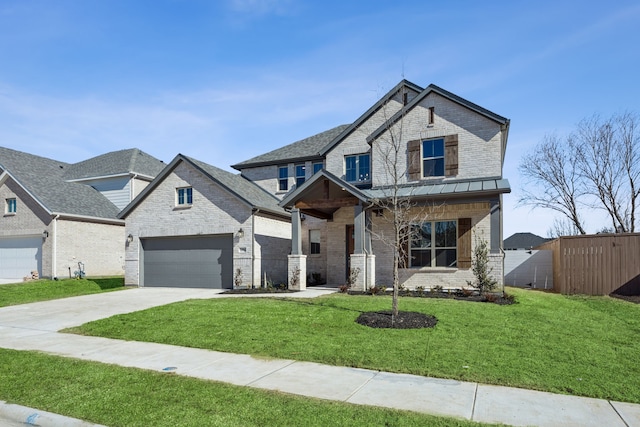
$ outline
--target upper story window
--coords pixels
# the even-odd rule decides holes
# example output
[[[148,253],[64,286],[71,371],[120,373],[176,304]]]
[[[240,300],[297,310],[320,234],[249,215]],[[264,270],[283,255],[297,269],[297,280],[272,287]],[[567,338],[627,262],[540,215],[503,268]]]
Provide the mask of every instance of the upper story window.
[[[289,167],[285,166],[283,167],[279,167],[279,171],[278,190],[281,191],[288,191],[288,168]]]
[[[317,173],[318,172],[324,168],[323,162],[314,162],[313,165],[313,174]]]
[[[413,225],[412,235],[410,249],[410,267],[457,267],[457,221],[428,221],[422,223]]]
[[[320,254],[320,250],[321,234],[320,230],[309,230],[310,253],[311,254]]]
[[[445,147],[444,138],[437,138],[439,139],[434,139],[422,141],[422,177],[430,177],[445,176]]]
[[[176,201],[176,205],[180,207],[188,206],[192,205],[193,201],[192,187],[185,187],[183,188],[178,188],[176,191],[177,200]]]
[[[345,156],[345,180],[348,182],[368,182],[371,180],[370,173],[370,154],[361,154],[359,155]]]
[[[301,186],[305,181],[305,176],[306,168],[304,164],[300,164],[295,166],[295,170],[296,186],[297,187]]]
[[[5,213],[10,214],[15,214],[17,209],[17,205],[16,198],[8,198],[10,199],[6,199],[5,209]]]

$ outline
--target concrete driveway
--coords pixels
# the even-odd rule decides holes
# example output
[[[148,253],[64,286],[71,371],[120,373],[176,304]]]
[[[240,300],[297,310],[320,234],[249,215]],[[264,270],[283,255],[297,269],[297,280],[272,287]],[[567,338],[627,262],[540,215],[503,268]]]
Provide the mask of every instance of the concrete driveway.
[[[170,367],[174,374],[318,398],[422,412],[479,421],[521,426],[640,426],[640,405],[466,382],[335,366],[291,360],[256,358],[246,355],[227,353],[152,343],[146,343],[58,333],[60,329],[79,325],[94,320],[194,298],[244,297],[223,295],[217,290],[154,288],[129,290],[0,308],[0,347],[22,350],[37,350],[62,356],[151,370],[161,372]],[[327,289],[312,289],[301,293],[275,295],[286,297],[312,297],[336,291]],[[4,407],[0,403],[0,420]]]

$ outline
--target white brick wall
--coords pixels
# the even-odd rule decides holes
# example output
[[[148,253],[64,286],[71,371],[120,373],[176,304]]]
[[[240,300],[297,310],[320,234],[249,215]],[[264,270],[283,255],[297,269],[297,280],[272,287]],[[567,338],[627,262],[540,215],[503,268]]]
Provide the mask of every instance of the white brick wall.
[[[458,134],[458,175],[447,179],[470,179],[494,177],[502,176],[502,137],[500,125],[474,112],[435,93],[432,93],[426,97],[401,120],[384,133],[374,142],[372,152],[373,186],[393,184],[384,169],[384,161],[391,139],[391,133],[396,138],[401,135],[401,140],[404,142],[398,165],[400,170],[406,170],[406,141],[439,137],[454,134]],[[428,125],[428,107],[435,107],[435,119],[433,125]]]
[[[73,277],[73,272],[77,270],[79,261],[84,263],[86,276],[110,276],[115,275],[122,276],[124,272],[125,238],[125,225],[100,224],[87,222],[58,219],[56,226],[56,234],[55,239],[57,259],[55,276],[62,278],[69,277],[69,271]],[[50,233],[50,237],[46,240],[53,242],[54,235]]]

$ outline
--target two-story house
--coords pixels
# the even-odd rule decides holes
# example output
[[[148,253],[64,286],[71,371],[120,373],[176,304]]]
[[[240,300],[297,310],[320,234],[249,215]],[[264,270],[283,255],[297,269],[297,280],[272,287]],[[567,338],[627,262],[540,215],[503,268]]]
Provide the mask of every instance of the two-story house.
[[[121,275],[124,271],[124,247],[125,243],[124,222],[116,216],[165,166],[161,161],[137,149],[115,151],[81,162],[73,164],[6,148],[0,147],[0,200],[3,204],[3,212],[0,218],[0,282],[20,281],[35,271],[39,277],[67,277],[79,270],[78,262],[84,263],[88,275]]]
[[[296,270],[300,272],[300,287],[306,286],[306,279],[321,276],[330,284],[344,284],[351,270],[360,271],[354,286],[359,289],[392,284],[394,248],[387,243],[393,232],[386,203],[395,195],[410,203],[411,235],[401,253],[400,282],[407,287],[460,287],[473,280],[471,269],[472,251],[479,238],[489,242],[491,267],[498,282],[503,283],[502,224],[502,194],[510,192],[509,183],[502,175],[509,128],[509,120],[434,85],[422,88],[404,79],[351,124],[341,126],[234,165],[245,177],[281,199],[280,205],[292,213],[292,243],[289,258],[289,276]]]
[[[350,272],[359,271],[354,287],[361,289],[392,283],[394,251],[387,238],[392,231],[386,204],[394,193],[411,205],[407,214],[411,237],[402,245],[400,279],[405,287],[461,287],[474,278],[471,271],[472,250],[477,239],[485,239],[490,245],[490,257],[494,276],[503,284],[502,223],[502,194],[510,191],[508,182],[501,177],[510,121],[434,85],[422,88],[403,80],[354,121],[231,166],[241,173],[234,174],[180,154],[117,216],[126,221],[127,240],[125,282],[130,285],[226,288],[286,282],[300,288],[321,282],[336,285],[344,284]]]

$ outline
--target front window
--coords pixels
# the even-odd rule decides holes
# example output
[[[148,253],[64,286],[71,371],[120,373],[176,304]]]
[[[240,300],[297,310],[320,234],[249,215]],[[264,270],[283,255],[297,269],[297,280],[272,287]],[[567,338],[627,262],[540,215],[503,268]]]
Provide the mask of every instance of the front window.
[[[310,252],[310,254],[320,254],[320,230],[309,230]]]
[[[430,221],[412,225],[412,229],[410,253],[410,267],[457,267],[457,225],[456,221]]]
[[[322,162],[316,162],[314,163],[313,164],[313,174],[317,173],[318,172],[323,169],[323,165],[324,166]]]
[[[280,167],[279,170],[279,181],[278,187],[279,191],[288,191],[288,167],[284,166],[286,167]]]
[[[345,156],[345,180],[348,182],[370,182],[370,154],[360,154],[362,155]]]
[[[306,168],[304,164],[300,165],[296,165],[295,169],[296,175],[296,187],[298,187],[302,185],[305,181],[305,172]]]
[[[17,206],[16,199],[14,198],[8,198],[10,199],[6,199],[6,203],[5,212],[8,213],[16,213]]]
[[[432,177],[443,176],[445,175],[444,146],[444,141],[443,137],[438,139],[426,140],[422,142],[422,167],[423,177]]]
[[[177,191],[177,205],[180,206],[188,206],[192,205],[193,200],[192,195],[192,189],[191,187],[187,187],[185,188],[178,188]]]

